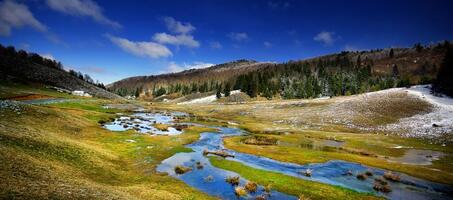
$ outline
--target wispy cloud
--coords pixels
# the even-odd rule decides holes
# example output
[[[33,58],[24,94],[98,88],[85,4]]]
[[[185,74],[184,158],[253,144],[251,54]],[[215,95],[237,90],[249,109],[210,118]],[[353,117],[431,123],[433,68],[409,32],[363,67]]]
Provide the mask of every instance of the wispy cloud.
[[[104,15],[101,7],[95,2],[91,0],[47,0],[47,5],[52,9],[59,12],[75,16],[90,17],[95,21],[99,23],[111,26],[115,28],[119,28],[123,27],[117,22],[110,19]]]
[[[194,26],[187,22],[185,23],[178,21],[171,17],[164,17],[163,19],[165,23],[168,30],[174,34],[162,33],[155,33],[153,37],[153,40],[158,43],[162,44],[166,44],[178,46],[185,46],[191,48],[196,48],[200,46],[200,42],[194,39],[194,37],[191,33],[196,29]]]
[[[127,39],[113,36],[111,35],[106,35],[114,44],[118,46],[123,50],[134,55],[139,56],[153,58],[167,57],[172,56],[172,52],[165,46],[158,43],[153,42],[141,41],[131,41]]]
[[[211,48],[214,49],[221,49],[222,47],[221,43],[217,41],[213,41],[209,43]]]
[[[335,33],[333,32],[321,31],[323,32],[318,33],[313,39],[316,41],[321,42],[326,45],[331,45],[335,42],[335,38],[334,37]]]
[[[193,25],[187,22],[185,23],[176,20],[172,17],[164,17],[163,20],[165,23],[168,30],[174,33],[181,34],[188,34],[192,32],[196,29]]]
[[[267,41],[266,41],[262,44],[267,48],[269,48],[273,46],[273,44]]]
[[[239,42],[247,40],[249,38],[247,33],[243,32],[230,32],[232,33],[228,34],[228,37],[234,41]]]
[[[179,46],[185,46],[193,48],[199,47],[200,45],[200,43],[194,39],[195,38],[191,35],[176,35],[176,36],[165,33],[156,33],[155,35],[154,33],[153,40],[155,41],[162,44],[169,44]]]
[[[212,66],[215,64],[203,62],[195,62],[187,64],[188,63],[184,63],[181,65],[177,64],[177,63],[172,61],[169,64],[166,71],[161,71],[161,73],[172,73],[179,72],[185,70],[192,69],[196,69],[207,68]]]
[[[19,28],[27,26],[31,27],[36,30],[40,32],[47,32],[47,27],[35,18],[26,5],[10,0],[6,0],[0,3],[0,35],[5,36],[10,36],[12,28]]]
[[[56,60],[54,56],[52,54],[48,53],[44,54],[39,54],[44,58],[52,60]]]

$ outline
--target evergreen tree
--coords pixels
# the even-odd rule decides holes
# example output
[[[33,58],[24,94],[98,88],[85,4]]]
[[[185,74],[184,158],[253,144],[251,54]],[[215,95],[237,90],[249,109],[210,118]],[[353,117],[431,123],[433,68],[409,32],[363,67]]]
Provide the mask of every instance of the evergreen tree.
[[[389,57],[392,58],[394,57],[394,52],[393,47],[391,50],[390,48]]]
[[[229,82],[228,81],[225,85],[224,89],[224,93],[225,97],[231,96],[230,95],[230,87],[231,87]]]
[[[438,73],[436,79],[433,84],[433,88],[434,92],[439,93],[443,93],[451,97],[453,97],[453,77],[452,79],[453,71],[453,50],[451,46],[447,41],[445,45],[447,47],[446,51],[445,56],[440,66],[439,72]]]

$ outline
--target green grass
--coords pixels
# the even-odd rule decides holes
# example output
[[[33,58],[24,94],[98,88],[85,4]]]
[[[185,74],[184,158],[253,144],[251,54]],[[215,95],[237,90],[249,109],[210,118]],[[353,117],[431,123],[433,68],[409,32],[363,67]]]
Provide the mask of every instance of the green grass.
[[[214,157],[210,157],[210,163],[216,167],[235,172],[239,174],[244,178],[262,185],[271,185],[272,188],[278,191],[297,196],[302,195],[311,199],[379,199],[376,197],[371,194],[355,192],[355,191],[339,187],[301,179],[278,173],[254,168],[246,166],[238,162]]]
[[[200,132],[212,130],[200,127],[188,127],[183,134],[176,136],[150,136],[129,131],[121,132],[111,132],[103,128],[97,123],[97,119],[111,117],[112,109],[102,109],[101,105],[110,101],[100,100],[89,101],[81,100],[74,102],[57,105],[35,106],[25,106],[20,115],[8,110],[0,110],[0,164],[0,199],[13,199],[17,198],[34,199],[201,199],[214,199],[209,196],[188,186],[181,181],[154,171],[155,167],[163,160],[178,152],[191,151],[183,146],[198,139]],[[125,141],[130,139],[137,141],[133,143]]]

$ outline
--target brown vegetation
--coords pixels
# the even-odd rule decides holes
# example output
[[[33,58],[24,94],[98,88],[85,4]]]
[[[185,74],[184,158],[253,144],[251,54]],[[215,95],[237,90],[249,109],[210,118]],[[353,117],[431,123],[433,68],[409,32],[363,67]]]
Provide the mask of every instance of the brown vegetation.
[[[263,136],[255,135],[243,139],[242,142],[246,144],[257,145],[276,145],[278,141],[277,138],[267,136]]]

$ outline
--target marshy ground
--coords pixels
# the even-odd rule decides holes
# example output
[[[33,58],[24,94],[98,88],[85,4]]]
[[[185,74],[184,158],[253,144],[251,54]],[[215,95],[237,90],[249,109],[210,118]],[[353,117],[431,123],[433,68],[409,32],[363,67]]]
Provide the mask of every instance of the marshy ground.
[[[210,125],[238,127],[248,131],[251,135],[228,137],[224,139],[225,147],[235,151],[298,164],[322,163],[333,160],[342,160],[361,164],[448,185],[453,185],[453,151],[450,134],[444,133],[428,137],[407,133],[405,128],[390,127],[412,117],[428,114],[439,108],[422,99],[405,92],[355,96],[316,100],[250,102],[242,104],[195,104],[185,105],[116,101],[91,98],[78,98],[42,88],[35,88],[19,85],[1,85],[1,99],[25,100],[44,99],[49,97],[72,99],[68,101],[35,105],[6,100],[0,109],[0,180],[0,198],[82,198],[159,199],[215,199],[171,176],[155,171],[157,166],[176,153],[193,151],[184,146],[198,140],[201,133],[214,130],[206,127],[189,126],[180,134],[172,136],[143,134],[132,129],[114,133],[102,127],[100,121],[108,122],[118,117],[117,113],[129,114],[137,106],[107,106],[136,104],[147,109],[189,112],[191,116],[180,120]],[[209,160],[213,166],[233,172],[254,183],[296,196],[313,199],[332,199],[342,197],[352,199],[375,198],[368,194],[361,194],[335,186],[300,179],[278,173],[255,168],[215,156],[210,156]],[[377,181],[376,190],[385,191],[385,183]],[[164,124],[157,127],[162,130],[172,127]],[[370,178],[364,170],[364,175],[371,181],[378,177]],[[241,187],[247,191],[244,183]]]

